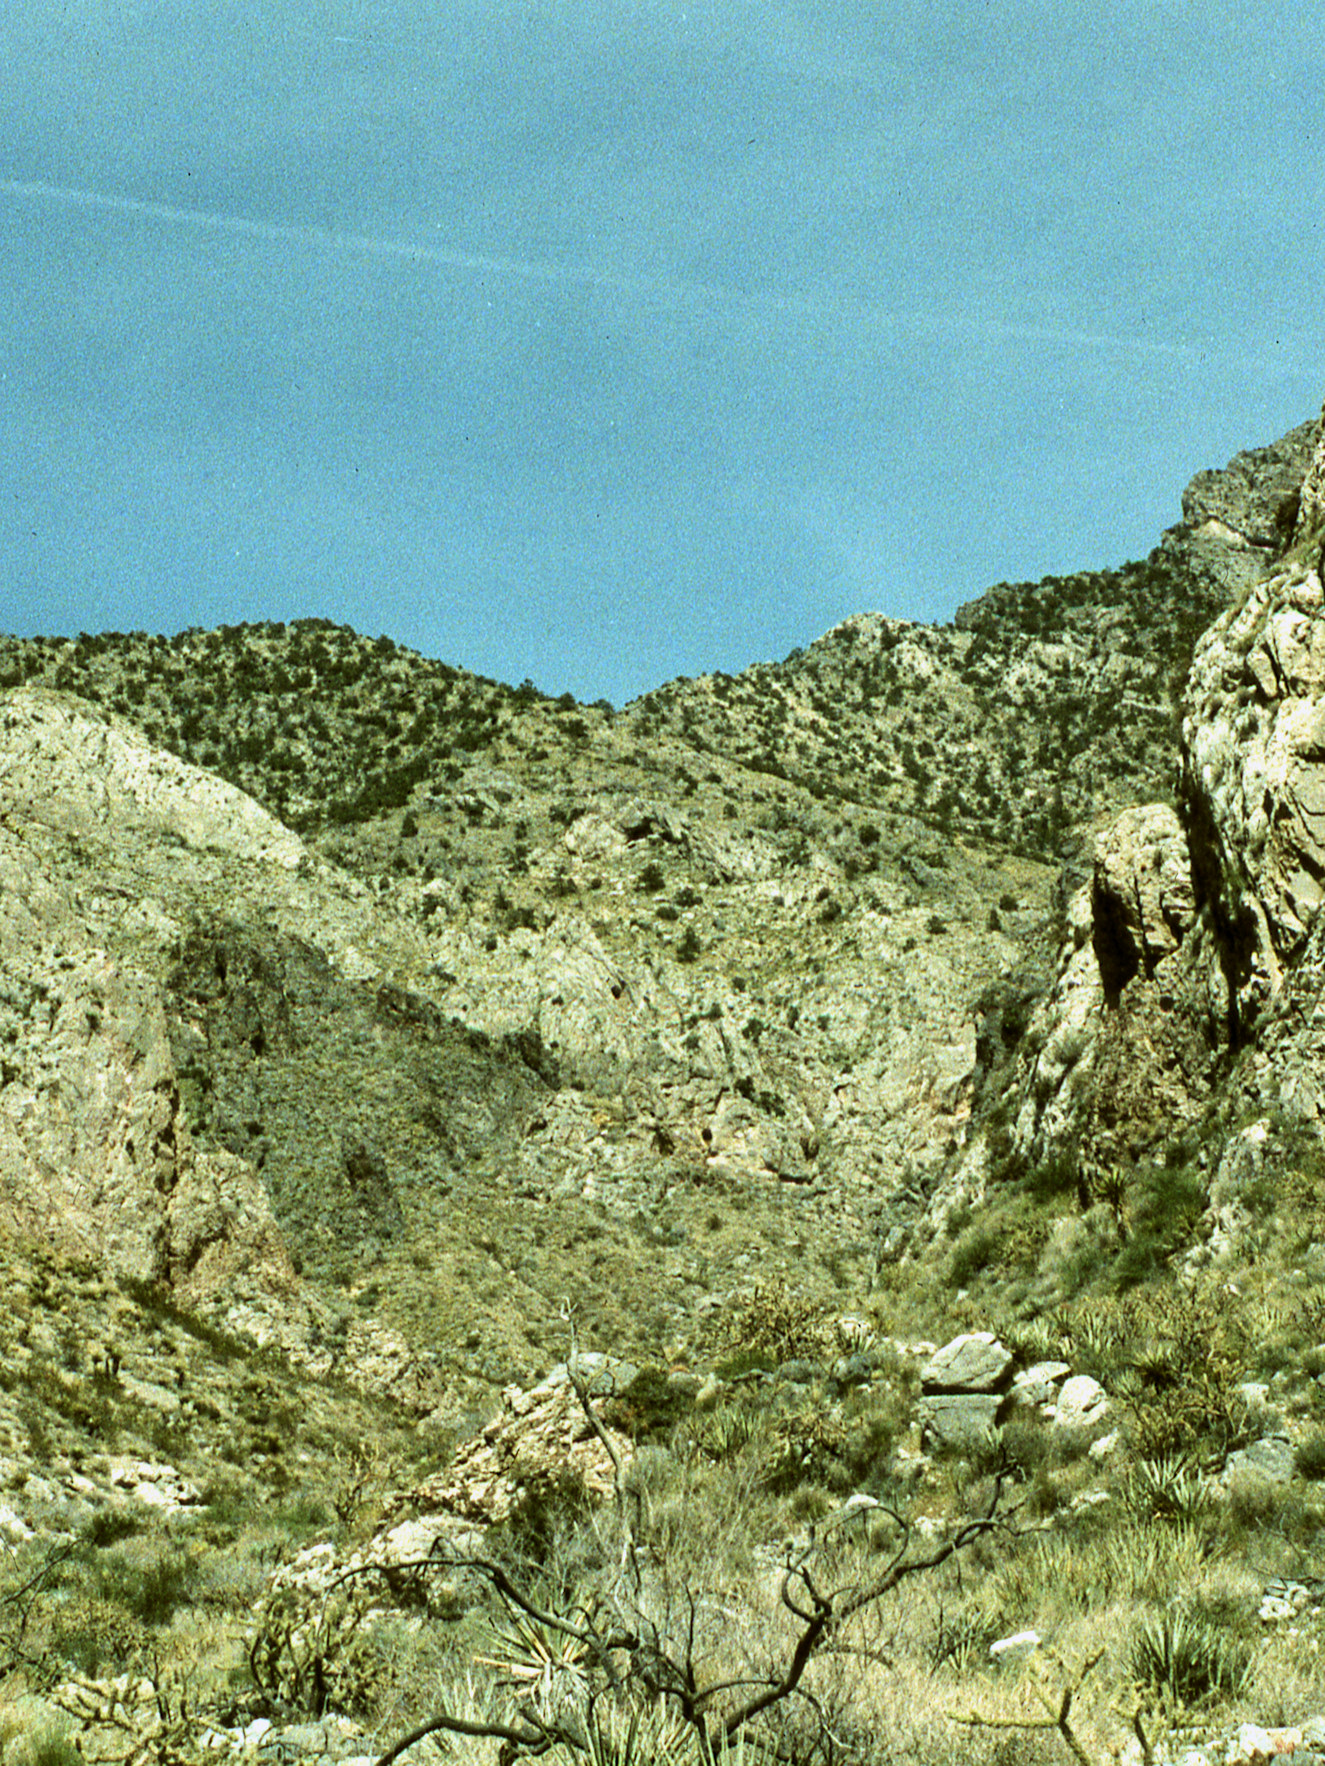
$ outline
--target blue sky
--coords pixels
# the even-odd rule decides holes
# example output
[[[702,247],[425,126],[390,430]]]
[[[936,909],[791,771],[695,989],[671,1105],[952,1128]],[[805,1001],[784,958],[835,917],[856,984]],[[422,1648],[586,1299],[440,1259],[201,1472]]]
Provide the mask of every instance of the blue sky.
[[[8,0],[0,86],[0,628],[22,633],[180,627],[319,614],[494,676],[621,702],[672,676],[782,656],[856,610],[938,621],[993,582],[1142,556],[1173,519],[1189,475],[1316,414],[1325,390],[1325,326],[1320,307],[1325,168],[1318,118],[1325,54],[1298,6],[1121,0],[1066,4],[735,0],[243,0]]]

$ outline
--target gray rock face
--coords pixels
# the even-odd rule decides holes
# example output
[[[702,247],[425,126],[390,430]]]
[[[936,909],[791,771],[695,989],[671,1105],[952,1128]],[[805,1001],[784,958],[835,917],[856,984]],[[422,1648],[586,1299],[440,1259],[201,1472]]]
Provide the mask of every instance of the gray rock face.
[[[1325,526],[1325,410],[1320,420],[1314,427],[1314,444],[1309,465],[1301,485],[1294,538],[1299,541],[1316,534]]]
[[[1092,890],[1092,943],[1106,997],[1114,1000],[1138,971],[1152,978],[1161,963],[1175,952],[1194,919],[1194,896],[1186,837],[1176,812],[1167,804],[1153,804],[1126,811],[1098,838]]]
[[[0,787],[10,808],[0,838],[0,1164],[4,1172],[0,1219],[140,1281],[175,1277],[205,1284],[224,1267],[240,1264],[286,1279],[289,1264],[263,1188],[251,1167],[221,1151],[207,1153],[194,1146],[184,1120],[162,997],[148,954],[176,935],[177,923],[151,895],[116,887],[113,867],[100,868],[93,857],[108,834],[171,839],[173,849],[254,851],[286,873],[299,843],[271,818],[217,781],[200,775],[194,791],[190,768],[153,752],[128,729],[111,726],[50,695],[16,694],[0,709]]]
[[[1294,1471],[1294,1457],[1292,1444],[1287,1436],[1265,1436],[1249,1446],[1230,1455],[1225,1468],[1225,1481],[1237,1476],[1259,1478],[1272,1483],[1286,1483],[1292,1479]]]
[[[992,1332],[966,1333],[954,1339],[936,1353],[921,1369],[922,1389],[927,1393],[997,1393],[1005,1387],[1012,1361],[1011,1354]]]
[[[1283,544],[1286,537],[1285,510],[1297,493],[1317,438],[1317,424],[1307,421],[1273,444],[1240,452],[1221,470],[1204,470],[1194,475],[1182,497],[1183,523],[1193,531],[1211,523],[1249,545],[1268,548]]]
[[[923,1445],[928,1451],[969,1452],[978,1447],[995,1424],[1001,1401],[997,1395],[977,1393],[933,1394],[922,1399],[919,1410]]]
[[[1184,720],[1185,775],[1201,841],[1197,856],[1204,892],[1217,905],[1241,947],[1246,974],[1236,982],[1245,1002],[1277,990],[1285,960],[1297,953],[1325,895],[1325,629],[1320,576],[1309,570],[1284,572],[1255,586],[1242,604],[1217,621],[1198,646],[1189,683],[1187,715]]]

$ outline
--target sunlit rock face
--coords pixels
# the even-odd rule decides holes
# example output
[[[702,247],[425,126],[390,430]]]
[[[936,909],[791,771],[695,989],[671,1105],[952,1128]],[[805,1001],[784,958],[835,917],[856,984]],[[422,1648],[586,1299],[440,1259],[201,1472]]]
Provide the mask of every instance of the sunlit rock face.
[[[152,885],[164,869],[190,870],[197,854],[211,867],[220,855],[289,870],[301,845],[245,795],[149,746],[136,732],[57,696],[18,692],[0,707],[0,786],[6,806],[0,833],[0,1219],[11,1228],[133,1279],[206,1282],[239,1265],[283,1275],[289,1266],[265,1193],[252,1167],[224,1151],[195,1149],[184,1117],[157,964],[178,936],[179,924]],[[103,859],[107,842],[142,860],[130,890]]]
[[[1285,963],[1299,950],[1325,895],[1325,626],[1320,577],[1313,568],[1279,574],[1255,586],[1241,605],[1218,620],[1198,647],[1189,684],[1184,732],[1186,775],[1200,885],[1242,947],[1238,959],[1245,972],[1236,980],[1247,1004],[1277,990]]]
[[[1323,410],[1313,454],[1299,493],[1294,538],[1299,541],[1320,533],[1325,526],[1325,410]]]

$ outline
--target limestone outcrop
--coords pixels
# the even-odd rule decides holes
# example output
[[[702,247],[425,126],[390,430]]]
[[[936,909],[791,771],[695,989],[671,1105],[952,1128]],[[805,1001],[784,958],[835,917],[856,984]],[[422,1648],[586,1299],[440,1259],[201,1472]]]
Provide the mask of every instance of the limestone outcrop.
[[[314,868],[300,840],[240,791],[150,746],[134,728],[63,695],[26,689],[0,701],[0,1095],[0,1219],[12,1231],[123,1276],[207,1295],[234,1276],[286,1292],[294,1282],[287,1251],[257,1166],[224,1147],[199,1145],[184,1095],[166,980],[191,920],[222,886],[236,908],[255,895],[288,908]]]
[[[1325,527],[1325,410],[1323,410],[1317,429],[1313,453],[1299,491],[1294,536],[1295,543],[1302,544],[1320,536]]]
[[[1311,459],[1318,432],[1315,424],[1310,421],[1298,426],[1278,442],[1240,452],[1223,469],[1199,471],[1189,483],[1182,497],[1183,526],[1191,536],[1211,529],[1236,543],[1269,550],[1281,548],[1291,527],[1291,511],[1296,509],[1306,463]]]
[[[140,1281],[179,1280],[204,1285],[228,1263],[288,1276],[288,1262],[266,1195],[252,1167],[222,1152],[196,1148],[184,1121],[160,986],[134,953],[141,940],[154,941],[166,917],[157,904],[123,895],[88,872],[69,875],[70,849],[32,806],[27,819],[16,808],[0,827],[0,1047],[0,1216],[14,1230]],[[108,912],[121,921],[128,938],[114,951],[97,939],[87,913],[88,895],[96,918]]]
[[[1101,834],[1096,846],[1091,906],[1091,937],[1105,997],[1113,1002],[1138,972],[1153,980],[1162,965],[1176,951],[1193,922],[1195,909],[1187,840],[1176,811],[1168,804],[1150,804],[1126,811]]]
[[[1285,965],[1300,949],[1325,895],[1325,634],[1321,579],[1314,569],[1284,571],[1252,588],[1244,602],[1217,621],[1198,647],[1189,684],[1184,731],[1186,785],[1200,889],[1220,917],[1230,951],[1230,980],[1240,1018],[1259,1007],[1279,987]]]
[[[604,1502],[611,1496],[616,1473],[612,1452],[624,1471],[634,1457],[632,1443],[601,1418],[605,1400],[627,1385],[635,1369],[615,1369],[600,1355],[585,1358],[577,1377],[598,1422],[594,1425],[564,1363],[533,1389],[507,1388],[500,1412],[475,1439],[460,1449],[447,1469],[420,1485],[409,1497],[409,1508],[420,1514],[439,1512],[483,1527],[505,1519],[523,1507],[541,1502]]]

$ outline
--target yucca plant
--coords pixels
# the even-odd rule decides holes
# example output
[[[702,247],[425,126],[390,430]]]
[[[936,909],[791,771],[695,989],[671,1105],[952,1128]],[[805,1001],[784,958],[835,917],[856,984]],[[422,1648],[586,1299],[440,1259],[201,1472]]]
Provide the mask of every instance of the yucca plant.
[[[505,1682],[530,1694],[540,1712],[554,1716],[586,1706],[590,1689],[587,1652],[581,1641],[572,1637],[511,1608],[505,1622],[492,1628],[493,1645],[502,1653],[474,1658],[479,1664],[498,1670]]]
[[[1196,1521],[1206,1513],[1210,1505],[1209,1491],[1197,1468],[1188,1455],[1172,1453],[1141,1459],[1133,1466],[1128,1481],[1127,1504],[1138,1516],[1180,1522]]]
[[[619,1705],[595,1705],[585,1724],[585,1750],[589,1766],[679,1766],[697,1755],[696,1733],[661,1701],[650,1705],[637,1705],[629,1711]],[[574,1750],[566,1750],[578,1766],[584,1766]]]
[[[1141,1620],[1133,1633],[1128,1649],[1127,1665],[1130,1675],[1141,1686],[1179,1706],[1189,1706],[1215,1695],[1235,1696],[1247,1685],[1254,1653],[1249,1640],[1223,1632],[1207,1622],[1198,1621],[1177,1609]]]

